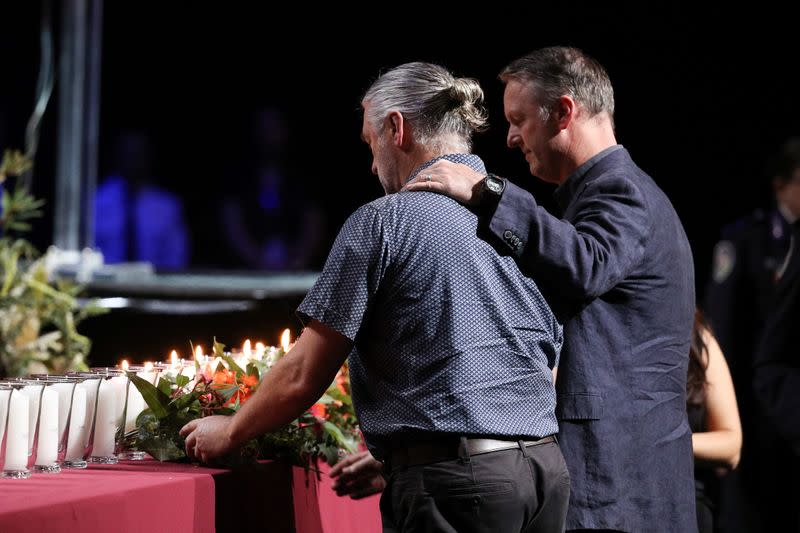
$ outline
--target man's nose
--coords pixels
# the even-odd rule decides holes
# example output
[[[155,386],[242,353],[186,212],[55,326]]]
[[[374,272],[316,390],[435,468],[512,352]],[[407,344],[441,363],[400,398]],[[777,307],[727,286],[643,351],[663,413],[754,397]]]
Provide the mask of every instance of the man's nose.
[[[518,134],[513,128],[509,128],[507,136],[507,146],[510,148],[514,148],[520,144],[520,139]]]

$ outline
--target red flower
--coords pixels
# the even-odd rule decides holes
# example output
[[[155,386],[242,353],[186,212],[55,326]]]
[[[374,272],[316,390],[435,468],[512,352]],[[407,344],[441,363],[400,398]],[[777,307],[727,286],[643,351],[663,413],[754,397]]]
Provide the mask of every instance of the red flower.
[[[321,403],[316,403],[310,407],[310,411],[312,415],[320,419],[326,418],[327,412],[326,406]]]

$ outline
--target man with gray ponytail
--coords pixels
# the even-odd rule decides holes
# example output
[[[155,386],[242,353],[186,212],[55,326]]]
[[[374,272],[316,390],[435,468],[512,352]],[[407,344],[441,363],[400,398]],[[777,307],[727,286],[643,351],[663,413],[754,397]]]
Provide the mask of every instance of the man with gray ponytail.
[[[614,93],[608,76],[601,64],[576,48],[552,47],[535,51],[510,63],[499,76],[505,84],[504,111],[509,124],[507,146],[520,148],[534,177],[559,185],[555,195],[561,211],[559,218],[547,213],[528,192],[497,176],[441,160],[426,171],[427,180],[417,180],[407,188],[444,193],[465,203],[480,205],[486,215],[480,226],[500,250],[512,255],[522,270],[535,275],[541,289],[564,324],[564,346],[557,381],[560,440],[573,482],[566,529],[635,532],[696,532],[691,432],[685,410],[689,344],[695,305],[693,259],[681,222],[667,197],[644,171],[637,167],[626,150],[616,142],[614,127]]]
[[[388,195],[359,208],[341,228],[320,277],[297,310],[306,327],[292,350],[273,367],[252,399],[233,417],[207,417],[183,428],[188,455],[207,460],[256,435],[277,428],[293,419],[323,393],[348,355],[354,404],[367,445],[382,464],[363,453],[333,472],[340,493],[360,493],[383,489],[381,512],[385,532],[562,532],[569,498],[569,476],[556,437],[555,392],[551,370],[558,364],[563,330],[534,282],[520,273],[512,257],[502,256],[477,236],[478,217],[473,211],[442,195],[398,193],[408,181],[426,174],[432,163],[447,160],[485,173],[483,162],[470,152],[472,133],[485,127],[481,88],[472,80],[455,78],[441,66],[410,62],[386,72],[369,88],[362,102],[364,112],[362,136],[373,154],[372,167]],[[386,476],[347,476],[367,465],[366,472]]]

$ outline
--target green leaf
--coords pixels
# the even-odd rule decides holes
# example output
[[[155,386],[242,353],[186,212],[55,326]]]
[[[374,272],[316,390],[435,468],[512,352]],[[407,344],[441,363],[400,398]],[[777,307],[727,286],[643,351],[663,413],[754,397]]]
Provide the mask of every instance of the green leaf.
[[[217,356],[222,358],[225,354],[224,349],[225,349],[225,345],[221,343],[218,342],[214,336],[213,339],[213,355]]]
[[[27,223],[23,222],[19,222],[15,221],[16,222],[10,222],[7,226],[9,230],[24,232],[30,231],[31,225]]]
[[[174,440],[166,436],[158,436],[147,439],[137,439],[137,446],[148,453],[154,458],[161,462],[168,461],[177,461],[186,458],[185,450],[179,447]]]
[[[230,370],[234,372],[237,378],[245,374],[241,367],[236,363],[232,357],[228,354],[223,353],[220,357],[227,363]],[[215,346],[217,344],[215,340]]]
[[[170,406],[171,410],[180,411],[190,406],[193,402],[197,401],[196,395],[190,393],[188,394],[184,394],[176,398],[170,402]]]
[[[260,380],[261,378],[261,373],[258,366],[252,361],[248,363],[247,368],[247,375],[255,377]]]
[[[332,397],[326,393],[327,394],[324,394],[318,399],[316,403],[322,403],[320,404],[328,405],[334,403],[336,400]]]
[[[350,439],[346,438],[339,427],[325,419],[322,423],[324,431],[333,437],[336,443],[342,448],[351,453],[355,453],[355,443]]]
[[[190,378],[187,376],[181,374],[181,375],[176,376],[176,384],[178,388],[178,389],[182,389],[190,382]]]
[[[172,383],[169,379],[165,379],[164,377],[159,376],[158,381],[157,389],[163,393],[166,397],[170,397],[172,393],[172,386],[171,388]]]
[[[216,384],[216,383],[211,386],[217,392],[223,397],[225,401],[228,401],[239,389],[237,385],[228,383],[222,384]]]
[[[136,387],[155,416],[160,419],[165,417],[169,414],[168,407],[170,400],[169,396],[165,394],[148,381],[138,376],[133,372],[128,372],[129,379]]]
[[[333,466],[338,462],[339,458],[339,448],[335,446],[327,445],[320,445],[320,452],[323,454],[328,465]]]

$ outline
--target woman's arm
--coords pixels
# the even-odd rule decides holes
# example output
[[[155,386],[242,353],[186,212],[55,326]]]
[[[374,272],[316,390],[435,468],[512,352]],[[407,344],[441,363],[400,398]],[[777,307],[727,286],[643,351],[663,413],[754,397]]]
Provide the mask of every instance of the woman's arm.
[[[708,352],[708,365],[706,371],[706,420],[707,430],[703,432],[695,432],[692,437],[694,457],[697,462],[702,462],[734,469],[739,461],[742,443],[742,431],[732,379],[724,356],[716,340],[710,332],[705,330],[703,336]]]

